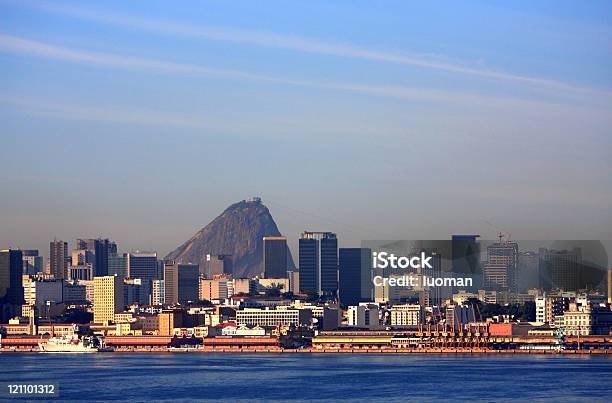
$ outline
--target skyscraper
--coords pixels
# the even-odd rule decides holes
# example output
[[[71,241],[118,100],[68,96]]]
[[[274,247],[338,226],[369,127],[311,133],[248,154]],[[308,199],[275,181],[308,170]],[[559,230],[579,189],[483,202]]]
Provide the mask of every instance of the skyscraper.
[[[480,271],[480,245],[478,239],[481,235],[452,235],[451,245],[452,267],[452,271],[456,277],[464,277],[475,274]],[[481,276],[476,276],[473,280],[480,280],[477,282],[481,282]],[[454,293],[456,291],[456,287],[451,287],[450,293]],[[476,289],[481,285],[476,283],[471,289]]]
[[[117,247],[116,243],[109,240],[100,238],[96,239],[77,239],[76,244],[77,250],[87,250],[94,254],[94,271],[96,276],[105,276],[109,274],[109,262],[108,264],[109,256],[117,255]]]
[[[206,254],[206,263],[200,269],[200,273],[205,277],[210,279],[218,275],[228,274],[232,274],[233,269],[232,260],[232,255],[224,254],[218,255]]]
[[[280,236],[267,236],[263,238],[264,246],[263,250],[264,254],[263,258],[264,278],[287,278],[287,238]]]
[[[23,304],[24,294],[22,281],[23,263],[23,258],[21,250],[2,250],[0,253],[0,323],[7,323],[9,319],[21,313],[21,305]]]
[[[31,250],[22,250],[23,260],[23,274],[33,275],[39,272],[42,272],[44,268],[43,257],[39,256],[39,252],[36,248]]]
[[[126,260],[127,276],[131,279],[142,279],[142,295],[147,296],[143,298],[149,302],[152,290],[152,281],[158,279],[159,279],[159,274],[157,256],[157,252],[143,252],[137,251],[126,254]]]
[[[339,299],[342,304],[347,306],[356,305],[362,301],[363,278],[370,278],[369,274],[364,276],[364,270],[369,272],[371,267],[371,249],[365,248],[340,248],[339,251]]]
[[[157,252],[145,252],[135,251],[127,254],[126,266],[127,268],[127,276],[132,279],[137,278],[149,281],[157,279],[158,275],[157,260]]]
[[[335,296],[338,289],[338,244],[336,234],[329,232],[311,232],[305,231],[301,236],[299,240],[299,261],[300,287],[302,292],[316,293],[319,295],[326,295]]]
[[[94,312],[94,323],[102,323],[108,321],[114,321],[114,314],[123,311],[124,305],[124,284],[123,279],[118,276],[102,276],[94,278],[94,294],[93,298]]]
[[[499,242],[492,244],[487,247],[487,265],[483,268],[485,283],[485,287],[489,286],[489,289],[502,290],[508,290],[516,293],[518,286],[518,275],[519,247],[516,242],[503,241],[501,235]]]
[[[164,299],[166,304],[186,303],[190,301],[196,301],[199,297],[199,265],[195,264],[165,263],[164,283],[165,293]]]
[[[539,265],[540,287],[548,291],[555,289],[560,289],[566,291],[577,291],[580,287],[580,264],[582,260],[580,247],[572,250],[552,250],[541,248],[539,250]]]
[[[69,265],[68,246],[66,242],[59,240],[55,240],[50,243],[49,268],[50,272],[56,279],[63,279],[67,277],[67,270]]]
[[[126,264],[127,258],[127,254],[119,255],[115,254],[113,255],[109,255],[108,260],[108,275],[114,275],[116,274],[122,278],[127,277],[127,269]]]

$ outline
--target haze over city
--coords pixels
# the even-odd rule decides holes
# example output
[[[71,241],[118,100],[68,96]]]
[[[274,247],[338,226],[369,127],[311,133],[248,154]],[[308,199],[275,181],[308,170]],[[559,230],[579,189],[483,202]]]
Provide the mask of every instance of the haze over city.
[[[76,2],[0,1],[0,184],[0,244],[4,247],[37,248],[45,252],[54,236],[71,242],[78,237],[110,237],[124,250],[139,248],[168,253],[236,201],[259,195],[292,245],[303,230],[335,230],[342,245],[356,245],[363,239],[448,238],[451,233],[475,233],[491,239],[501,230],[518,239],[611,239],[612,115],[612,7],[609,2],[592,2],[587,10],[572,7],[570,2],[475,2],[471,5],[346,2],[196,3],[183,7],[161,2],[109,2],[93,5]]]

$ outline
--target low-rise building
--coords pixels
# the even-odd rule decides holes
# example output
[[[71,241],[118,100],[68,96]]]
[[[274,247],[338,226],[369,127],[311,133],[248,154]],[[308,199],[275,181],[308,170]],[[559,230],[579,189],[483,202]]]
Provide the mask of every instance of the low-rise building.
[[[420,305],[416,304],[406,304],[404,305],[396,305],[392,306],[390,311],[391,315],[391,326],[402,327],[414,327],[419,325],[422,321],[422,310]]]
[[[599,307],[594,307],[588,304],[584,305],[576,303],[571,303],[568,310],[563,313],[563,324],[564,334],[572,336],[585,335],[609,335],[612,328],[612,312],[609,308]]]
[[[352,327],[367,328],[376,327],[380,326],[380,311],[378,305],[374,304],[363,303],[357,306],[349,306],[347,312],[348,326]]]
[[[236,322],[240,325],[251,325],[275,327],[284,326],[309,326],[312,322],[312,314],[311,310],[305,309],[277,309],[273,310],[269,309],[265,309],[245,308],[247,309],[236,311]]]

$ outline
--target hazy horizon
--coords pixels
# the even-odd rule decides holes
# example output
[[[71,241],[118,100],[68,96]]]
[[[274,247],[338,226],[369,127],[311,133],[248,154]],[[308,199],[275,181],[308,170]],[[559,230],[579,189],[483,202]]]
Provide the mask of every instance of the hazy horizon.
[[[101,236],[117,241],[121,250],[156,250],[161,257],[181,244],[235,201],[260,196],[295,252],[296,239],[304,229],[338,232],[341,246],[359,246],[361,239],[448,239],[452,233],[473,233],[492,240],[500,230],[517,239],[612,239],[612,3],[566,1],[437,3],[299,2],[204,2],[181,7],[156,1],[146,3],[110,1],[105,3],[10,1],[0,0],[0,187],[0,247],[38,248],[46,257],[52,238],[65,239],[73,249],[75,239]]]

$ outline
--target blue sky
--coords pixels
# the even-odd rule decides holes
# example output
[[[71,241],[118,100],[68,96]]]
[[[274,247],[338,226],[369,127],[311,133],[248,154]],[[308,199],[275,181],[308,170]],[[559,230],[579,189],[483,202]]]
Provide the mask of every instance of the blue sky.
[[[257,195],[269,206],[282,232],[294,241],[303,229],[337,231],[343,245],[358,245],[361,239],[446,238],[452,233],[479,233],[490,239],[500,230],[512,233],[515,239],[612,239],[612,165],[612,5],[607,1],[495,2],[247,2],[135,2],[45,2],[0,0],[0,184],[0,246],[48,248],[48,239],[103,236],[118,240],[122,249],[155,249],[165,255],[233,202]]]

